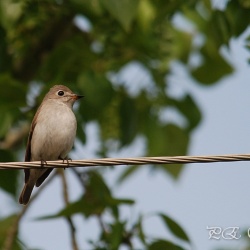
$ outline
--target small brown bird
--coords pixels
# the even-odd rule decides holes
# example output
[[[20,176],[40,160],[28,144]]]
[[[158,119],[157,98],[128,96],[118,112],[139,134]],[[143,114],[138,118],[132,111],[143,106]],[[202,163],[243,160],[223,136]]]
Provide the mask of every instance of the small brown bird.
[[[26,150],[25,161],[41,161],[42,165],[50,160],[67,159],[67,154],[72,148],[76,134],[77,124],[75,116],[72,110],[74,102],[83,96],[74,94],[69,88],[63,85],[56,85],[51,88],[44,98],[33,119],[30,130]],[[43,166],[39,169],[25,169],[25,184],[19,199],[20,204],[26,205],[30,198],[34,186],[39,187],[49,175],[53,169],[44,167]]]

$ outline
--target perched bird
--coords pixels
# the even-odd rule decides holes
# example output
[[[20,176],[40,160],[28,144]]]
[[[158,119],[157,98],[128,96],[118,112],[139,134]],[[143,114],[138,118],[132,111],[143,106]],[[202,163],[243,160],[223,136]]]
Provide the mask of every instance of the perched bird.
[[[54,85],[44,98],[33,119],[30,129],[26,150],[25,161],[41,161],[42,166],[38,169],[25,169],[25,184],[19,198],[19,203],[26,205],[30,198],[34,186],[39,187],[51,172],[54,168],[46,168],[46,161],[59,159],[66,160],[68,152],[72,149],[76,133],[77,125],[76,118],[72,110],[74,102],[83,96],[74,94],[69,88],[63,85]]]

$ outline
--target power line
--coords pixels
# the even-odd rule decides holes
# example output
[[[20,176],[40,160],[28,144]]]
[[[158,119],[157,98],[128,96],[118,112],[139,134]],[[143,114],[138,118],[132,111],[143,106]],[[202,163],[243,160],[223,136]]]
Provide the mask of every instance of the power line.
[[[200,156],[176,156],[154,157],[146,157],[124,158],[105,158],[95,159],[77,160],[61,161],[47,161],[43,167],[50,168],[59,168],[82,167],[107,166],[124,165],[134,165],[157,164],[176,164],[199,163],[226,162],[241,161],[250,161],[250,154],[233,154],[229,155],[222,155]],[[0,169],[18,169],[37,168],[41,167],[41,161],[35,161],[33,162],[4,162],[0,163]]]

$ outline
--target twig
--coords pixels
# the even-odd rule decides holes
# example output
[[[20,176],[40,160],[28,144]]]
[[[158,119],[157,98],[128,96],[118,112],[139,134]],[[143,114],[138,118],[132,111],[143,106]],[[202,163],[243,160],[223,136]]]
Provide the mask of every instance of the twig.
[[[79,248],[77,244],[76,237],[76,230],[73,221],[70,216],[67,216],[66,219],[69,225],[71,236],[72,249],[74,250],[78,250]],[[61,177],[62,181],[63,190],[63,194],[65,205],[69,205],[69,201],[68,188],[67,182],[64,171],[60,169],[58,171]]]
[[[71,169],[79,181],[84,191],[86,187],[86,184],[85,184],[83,176],[86,173],[81,173],[74,168],[71,168]],[[100,227],[105,234],[108,234],[109,233],[108,230],[105,225],[101,217],[101,215],[96,215],[98,223],[99,223]]]
[[[102,228],[103,232],[106,234],[110,233],[109,232],[104,223],[101,217],[101,215],[97,215],[98,223],[99,221],[100,228]]]
[[[79,181],[84,191],[86,187],[86,186],[84,182],[84,178],[83,180],[82,175],[85,173],[81,173],[74,168],[71,168],[71,172],[72,170],[73,172]]]

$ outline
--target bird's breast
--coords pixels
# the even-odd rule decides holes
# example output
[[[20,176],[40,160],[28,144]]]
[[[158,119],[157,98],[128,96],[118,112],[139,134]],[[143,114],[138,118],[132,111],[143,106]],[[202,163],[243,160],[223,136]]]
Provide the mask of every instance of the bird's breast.
[[[65,105],[51,105],[48,107],[47,105],[46,109],[41,109],[40,113],[37,118],[36,126],[35,126],[31,142],[31,152],[32,160],[56,160],[59,158],[64,158],[71,149],[75,138],[77,125],[75,116],[71,109]]]

